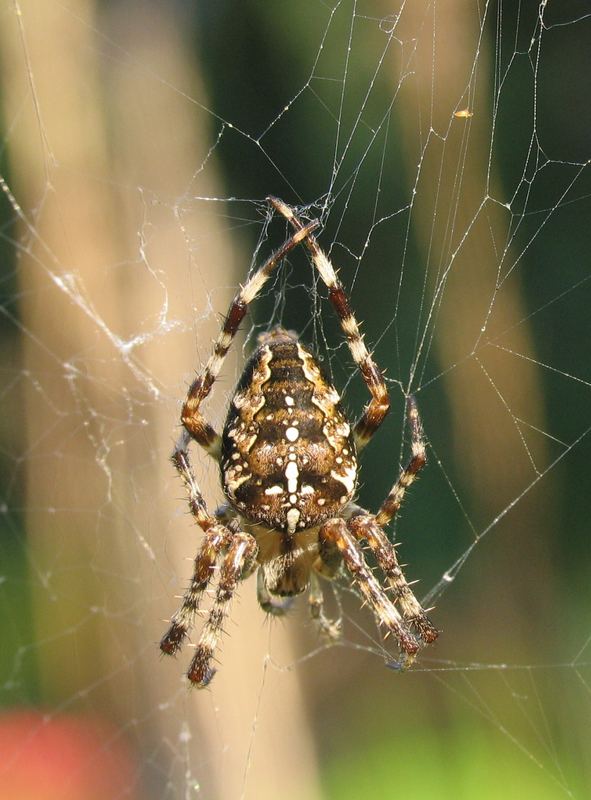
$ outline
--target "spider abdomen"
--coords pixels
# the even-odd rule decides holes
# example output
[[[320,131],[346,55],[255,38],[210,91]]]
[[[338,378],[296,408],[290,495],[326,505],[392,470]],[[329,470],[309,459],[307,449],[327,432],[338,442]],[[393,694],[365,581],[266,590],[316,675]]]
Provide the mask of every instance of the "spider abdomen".
[[[234,507],[249,521],[291,534],[319,525],[327,519],[339,514],[355,493],[357,474],[356,454],[350,426],[341,408],[339,395],[323,375],[312,353],[300,344],[295,334],[277,328],[262,337],[260,345],[246,366],[231,403],[223,433],[221,468],[224,491]]]

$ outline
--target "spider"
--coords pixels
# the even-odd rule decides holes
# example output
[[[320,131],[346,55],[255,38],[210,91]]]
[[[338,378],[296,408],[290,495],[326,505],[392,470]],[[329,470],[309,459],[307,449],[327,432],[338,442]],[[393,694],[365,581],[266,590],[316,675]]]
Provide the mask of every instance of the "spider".
[[[334,638],[340,634],[340,623],[326,618],[318,576],[333,580],[344,568],[379,622],[397,641],[404,667],[410,666],[422,643],[432,643],[439,635],[412,591],[397,560],[395,548],[382,530],[398,511],[406,491],[426,462],[422,427],[415,399],[409,395],[407,402],[412,454],[376,515],[367,512],[354,503],[358,474],[357,453],[366,446],[387,415],[391,401],[381,372],[368,351],[343,288],[332,265],[314,237],[317,221],[304,225],[287,203],[269,196],[268,203],[289,222],[295,232],[241,287],[231,304],[209,361],[190,387],[181,412],[182,431],[171,458],[186,488],[191,513],[205,535],[194,563],[194,574],[159,648],[166,654],[177,654],[189,634],[202,597],[215,574],[219,574],[214,598],[188,671],[189,681],[200,689],[208,685],[216,671],[211,664],[237,584],[257,570],[258,603],[268,614],[284,614],[294,597],[309,588],[310,611],[323,633]],[[372,397],[356,423],[351,427],[341,407],[339,395],[321,371],[314,355],[300,342],[296,334],[278,326],[260,335],[257,349],[247,363],[233,395],[221,437],[201,414],[201,404],[208,396],[246,311],[285,256],[302,242],[326,287],[354,360]],[[210,514],[195,478],[188,453],[192,439],[219,463],[226,504]],[[386,586],[382,587],[363,556],[362,543],[367,543],[383,573]]]

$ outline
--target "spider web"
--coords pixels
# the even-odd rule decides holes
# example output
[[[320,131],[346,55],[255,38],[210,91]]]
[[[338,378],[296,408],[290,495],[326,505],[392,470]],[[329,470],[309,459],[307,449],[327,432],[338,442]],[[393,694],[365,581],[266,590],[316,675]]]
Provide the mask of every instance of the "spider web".
[[[16,797],[16,781],[41,775],[34,797],[46,797],[54,779],[61,797],[356,797],[361,796],[586,798],[591,777],[588,501],[590,493],[589,245],[591,125],[587,95],[591,17],[584,3],[254,3],[204,5],[11,0],[0,5],[2,188],[2,473],[0,734],[8,764],[0,769],[0,797]],[[338,646],[319,642],[302,597],[293,613],[271,624],[257,607],[254,580],[241,586],[221,648],[219,673],[207,692],[189,692],[183,675],[191,653],[161,661],[157,643],[187,581],[199,539],[168,457],[186,387],[207,356],[236,287],[287,234],[283,221],[272,219],[264,199],[274,193],[322,223],[318,238],[336,266],[391,391],[394,410],[363,456],[360,503],[376,510],[408,455],[403,396],[415,392],[426,429],[429,462],[391,533],[442,634],[408,673],[397,671],[395,645],[381,638],[370,613],[344,582],[326,591],[330,612],[343,616],[344,638]],[[219,429],[233,386],[259,331],[281,322],[315,348],[353,414],[368,400],[321,285],[302,252],[294,252],[250,310],[205,410]],[[216,468],[195,450],[197,478],[212,509],[221,499]],[[493,769],[504,789],[487,785]]]

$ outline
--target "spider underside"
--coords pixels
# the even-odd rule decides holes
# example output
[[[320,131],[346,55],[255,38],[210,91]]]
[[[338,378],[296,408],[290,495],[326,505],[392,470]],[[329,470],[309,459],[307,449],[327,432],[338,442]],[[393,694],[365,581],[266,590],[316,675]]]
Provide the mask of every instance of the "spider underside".
[[[310,612],[324,634],[336,637],[341,626],[325,617],[317,575],[330,580],[345,569],[381,625],[396,638],[404,666],[410,666],[422,643],[434,642],[438,634],[403,575],[393,546],[382,529],[399,510],[405,492],[427,460],[417,404],[411,395],[406,402],[413,454],[376,514],[366,512],[354,503],[358,472],[357,454],[369,441],[389,411],[390,400],[382,374],[369,353],[336,272],[313,234],[318,223],[302,224],[291,208],[277,198],[268,198],[271,205],[289,221],[295,232],[253,275],[235,296],[206,367],[191,385],[181,415],[183,430],[171,458],[187,489],[191,512],[205,536],[194,563],[194,575],[159,647],[166,654],[178,653],[191,629],[203,594],[220,566],[213,605],[207,616],[187,676],[196,687],[206,687],[215,673],[212,661],[237,584],[258,569],[257,590],[260,605],[267,613],[283,614],[293,597],[310,588]],[[353,427],[343,414],[338,393],[322,373],[313,354],[299,342],[297,335],[278,326],[259,337],[258,347],[247,364],[233,396],[221,437],[207,422],[199,409],[212,387],[248,307],[287,253],[303,241],[325,285],[354,359],[372,397]],[[187,450],[193,439],[220,464],[222,486],[228,503],[210,514],[195,479]],[[368,545],[385,578],[386,588],[382,587],[363,556],[362,542]]]

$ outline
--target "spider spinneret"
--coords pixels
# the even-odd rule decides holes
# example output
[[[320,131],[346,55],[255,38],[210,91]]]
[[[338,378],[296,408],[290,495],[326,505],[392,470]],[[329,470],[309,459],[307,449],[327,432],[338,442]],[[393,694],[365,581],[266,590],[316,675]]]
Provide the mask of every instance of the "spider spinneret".
[[[407,406],[413,454],[375,516],[354,504],[358,473],[357,453],[370,440],[389,410],[389,397],[382,374],[369,353],[334,268],[312,234],[319,223],[302,224],[291,208],[277,198],[268,198],[271,205],[290,222],[296,232],[259,268],[234,299],[205,369],[191,385],[181,415],[183,431],[171,457],[187,489],[191,512],[206,535],[195,560],[193,577],[159,647],[170,655],[179,651],[192,626],[202,596],[221,560],[217,590],[187,675],[193,685],[207,687],[214,673],[211,663],[236,585],[258,568],[257,590],[260,606],[270,614],[283,614],[293,597],[310,587],[310,611],[323,633],[333,638],[340,633],[340,624],[325,618],[317,575],[331,580],[344,567],[381,623],[396,639],[406,667],[411,664],[419,648],[419,642],[432,643],[438,634],[408,584],[397,561],[395,550],[382,528],[395,516],[405,492],[427,460],[416,400],[409,396]],[[247,308],[284,257],[302,241],[327,288],[354,359],[372,396],[355,426],[350,425],[341,407],[339,394],[323,374],[312,352],[301,344],[296,334],[279,326],[262,334],[235,390],[221,437],[204,419],[199,406],[208,395]],[[192,438],[220,464],[222,486],[228,502],[211,515],[197,485],[187,453]],[[391,597],[377,581],[362,552],[360,543],[366,541],[385,577]]]

